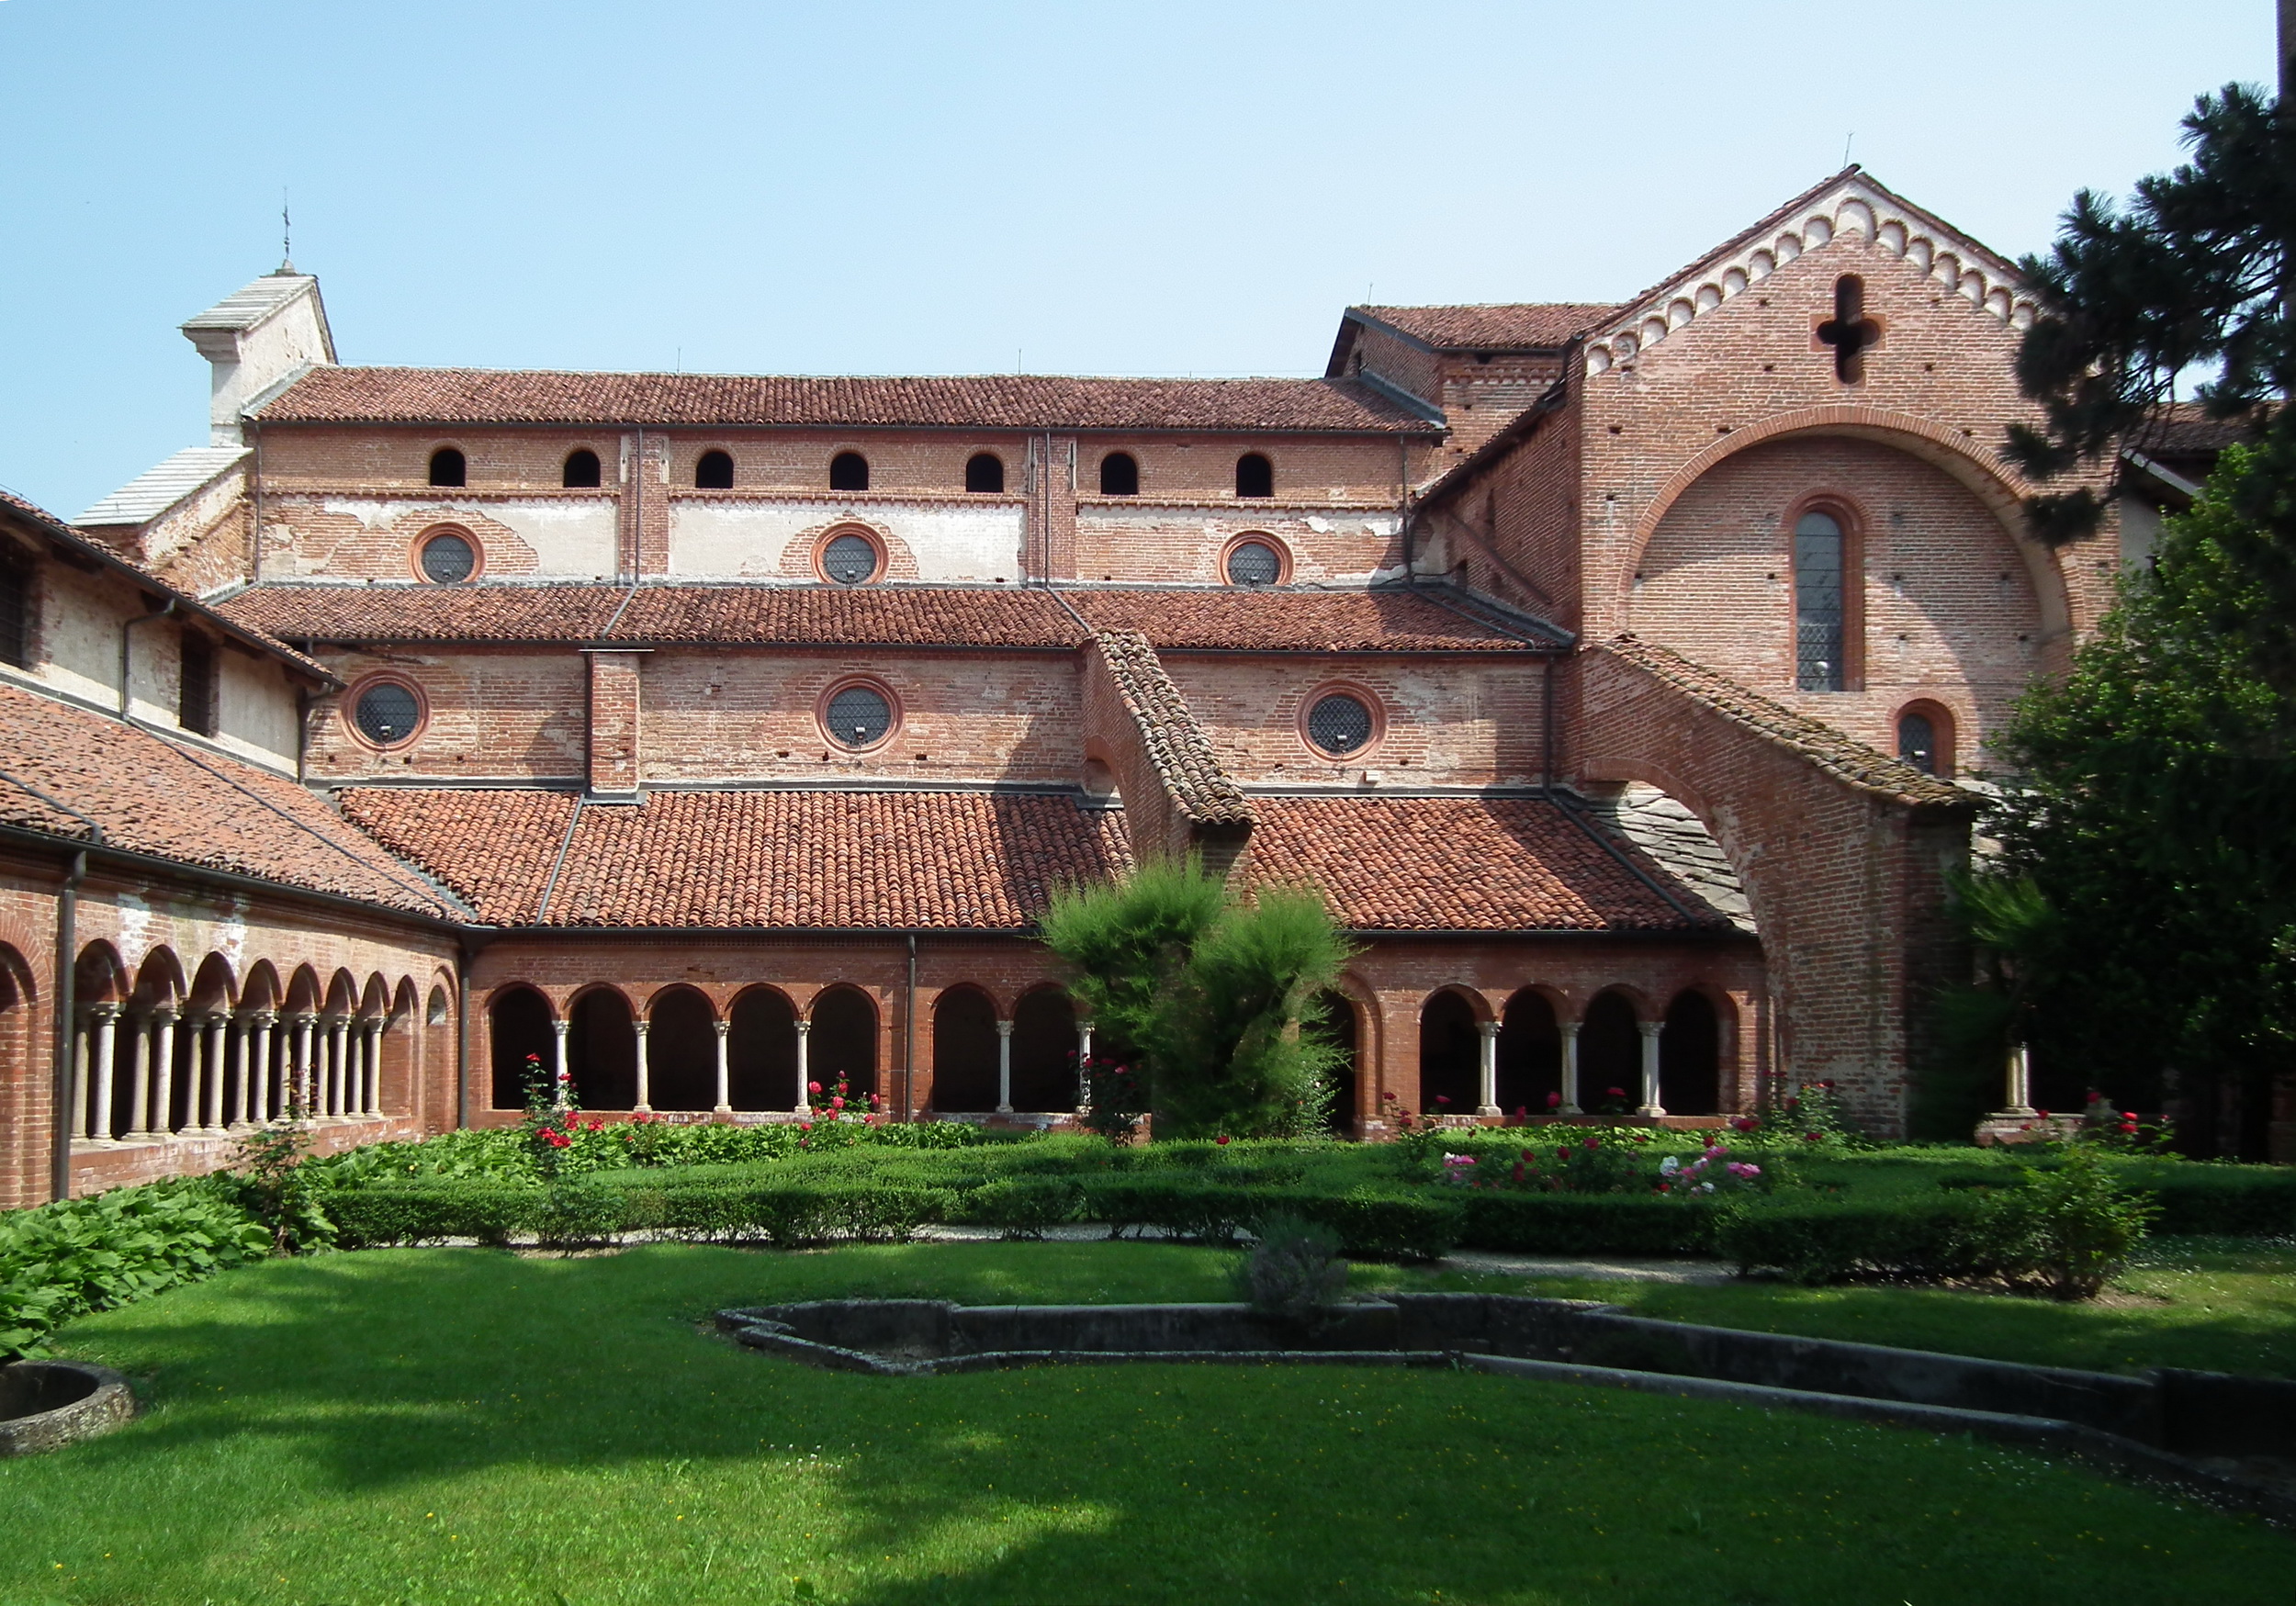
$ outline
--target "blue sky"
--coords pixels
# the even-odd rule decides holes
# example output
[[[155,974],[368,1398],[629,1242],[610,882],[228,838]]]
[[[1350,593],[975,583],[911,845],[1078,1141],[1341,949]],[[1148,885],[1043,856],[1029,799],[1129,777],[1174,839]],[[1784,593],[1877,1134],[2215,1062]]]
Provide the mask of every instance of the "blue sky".
[[[2270,0],[2009,0],[1987,6],[1808,3],[1417,4],[900,5],[304,0],[0,0],[0,280],[15,315],[0,372],[0,483],[68,515],[180,446],[204,442],[206,367],[174,326],[278,261],[280,189],[292,192],[297,265],[319,275],[344,362],[766,372],[1320,373],[1340,309],[1352,301],[1595,300],[1626,297],[1840,165],[1844,144],[1882,179],[2004,252],[2040,248],[2077,187],[2115,190],[2176,158],[2176,121],[2198,92],[2269,72]]]

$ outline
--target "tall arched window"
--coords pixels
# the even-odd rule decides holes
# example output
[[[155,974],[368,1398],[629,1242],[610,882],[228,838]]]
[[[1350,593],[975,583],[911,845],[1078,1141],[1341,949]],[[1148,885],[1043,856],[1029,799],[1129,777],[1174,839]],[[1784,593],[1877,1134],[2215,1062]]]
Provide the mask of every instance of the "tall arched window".
[[[1794,577],[1796,635],[1796,684],[1801,691],[1839,691],[1845,689],[1845,541],[1841,525],[1831,514],[1815,510],[1803,513],[1796,522],[1794,539]]]
[[[849,451],[837,454],[830,466],[829,482],[830,489],[843,491],[867,491],[870,484],[869,463],[861,454]]]
[[[1952,716],[1944,708],[1927,702],[1911,705],[1899,713],[1896,730],[1898,757],[1925,774],[1951,778],[1954,768]]]
[[[434,487],[462,488],[467,482],[467,464],[463,452],[450,446],[439,448],[432,455],[429,465],[429,484]]]
[[[714,449],[702,454],[696,463],[693,483],[697,489],[728,489],[734,487],[734,461],[727,452]]]
[[[1274,495],[1273,470],[1269,459],[1259,453],[1246,453],[1236,461],[1235,493],[1239,498],[1268,498]]]
[[[578,448],[568,455],[563,465],[562,486],[568,489],[594,489],[600,487],[602,480],[601,463],[596,453],[587,448]]]
[[[1005,489],[1005,470],[1001,460],[993,454],[985,452],[974,455],[967,462],[965,473],[965,489],[972,493],[1000,494]]]
[[[1112,451],[1101,459],[1099,470],[1099,487],[1101,494],[1111,496],[1131,496],[1139,494],[1140,477],[1137,461],[1131,454]]]

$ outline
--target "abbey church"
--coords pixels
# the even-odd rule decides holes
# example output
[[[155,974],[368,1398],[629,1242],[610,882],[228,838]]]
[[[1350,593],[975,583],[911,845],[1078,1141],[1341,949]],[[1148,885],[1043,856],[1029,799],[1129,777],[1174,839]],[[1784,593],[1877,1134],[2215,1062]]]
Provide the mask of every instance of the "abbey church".
[[[1922,998],[1962,962],[1942,913],[1944,877],[1969,854],[1975,771],[2020,688],[2063,663],[2147,542],[2149,510],[2058,552],[2022,534],[2020,479],[1998,452],[2023,403],[2010,365],[2031,311],[2009,264],[1853,166],[1620,303],[1346,309],[1322,378],[771,377],[360,367],[340,363],[316,279],[282,266],[183,325],[212,376],[208,435],[71,520],[6,498],[0,517],[0,1207],[220,1165],[242,1129],[305,1102],[328,1148],[516,1119],[527,1057],[570,1072],[586,1109],[735,1121],[793,1119],[807,1082],[843,1076],[896,1119],[1072,1120],[1091,1031],[1031,931],[1052,889],[1193,852],[1240,884],[1314,884],[1357,949],[1329,1011],[1352,1061],[1334,1124],[1371,1138],[1401,1109],[1484,1121],[1598,1107],[1680,1121],[1749,1110],[1795,1083],[1830,1077],[1874,1130],[1901,1131],[1922,1050]],[[2165,455],[2146,466],[2171,493],[2205,467]]]

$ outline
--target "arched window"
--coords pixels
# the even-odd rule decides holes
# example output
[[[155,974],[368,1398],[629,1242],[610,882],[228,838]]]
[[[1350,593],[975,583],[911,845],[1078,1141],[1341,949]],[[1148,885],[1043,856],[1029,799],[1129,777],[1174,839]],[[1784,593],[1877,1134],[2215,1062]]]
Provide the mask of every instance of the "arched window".
[[[1131,496],[1139,494],[1140,477],[1137,461],[1131,454],[1112,451],[1101,459],[1099,470],[1099,487],[1101,494],[1110,496]]]
[[[730,455],[723,450],[713,449],[703,453],[696,462],[694,476],[694,488],[705,489],[731,489],[734,485],[734,463]]]
[[[1825,511],[1814,510],[1802,514],[1795,523],[1794,542],[1794,571],[1796,637],[1796,684],[1805,691],[1840,691],[1845,689],[1844,534],[1839,521]]]
[[[1000,494],[1005,489],[1005,470],[1001,460],[993,454],[985,452],[974,455],[967,462],[965,472],[965,489],[973,493]]]
[[[1474,1116],[1480,1105],[1480,1032],[1472,1008],[1461,994],[1448,989],[1430,996],[1421,1011],[1419,1052],[1422,1114]]]
[[[562,486],[568,489],[595,489],[602,485],[601,463],[596,453],[587,448],[578,448],[568,455],[563,465]]]
[[[995,1005],[979,989],[963,985],[942,993],[935,1005],[933,1017],[933,1080],[929,1106],[937,1111],[988,1111],[997,1107],[999,1048]]]
[[[33,638],[34,599],[32,565],[11,545],[0,552],[0,661],[20,668],[28,668]]]
[[[866,491],[871,484],[868,460],[861,453],[847,451],[836,455],[830,466],[829,485],[831,489],[842,491]]]
[[[1235,477],[1235,494],[1241,498],[1268,498],[1274,496],[1274,482],[1272,466],[1268,458],[1259,453],[1247,453],[1237,459]]]
[[[1918,709],[1908,709],[1899,715],[1896,733],[1898,756],[1904,761],[1925,774],[1937,775],[1944,773],[1947,767],[1941,748],[1938,723],[1927,713]]]
[[[441,447],[432,454],[429,465],[429,484],[434,487],[462,488],[467,482],[467,465],[464,454],[454,447]]]

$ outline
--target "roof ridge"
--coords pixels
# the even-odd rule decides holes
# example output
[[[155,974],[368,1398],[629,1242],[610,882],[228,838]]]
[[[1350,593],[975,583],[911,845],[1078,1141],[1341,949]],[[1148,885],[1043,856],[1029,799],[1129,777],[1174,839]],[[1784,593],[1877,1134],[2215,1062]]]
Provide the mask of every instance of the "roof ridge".
[[[1136,631],[1097,630],[1093,638],[1141,735],[1145,753],[1183,817],[1199,824],[1250,824],[1256,818],[1251,803],[1221,766],[1209,737],[1165,670],[1147,635]]]

